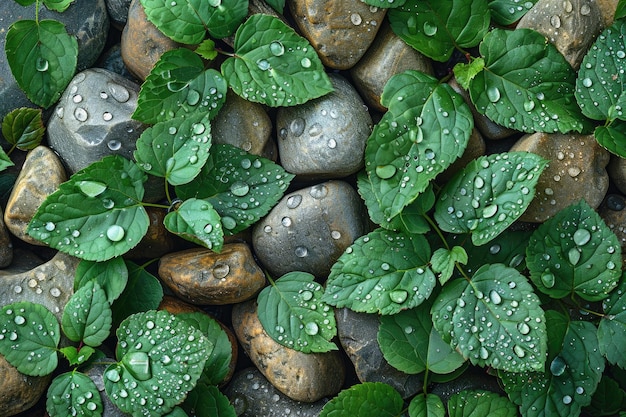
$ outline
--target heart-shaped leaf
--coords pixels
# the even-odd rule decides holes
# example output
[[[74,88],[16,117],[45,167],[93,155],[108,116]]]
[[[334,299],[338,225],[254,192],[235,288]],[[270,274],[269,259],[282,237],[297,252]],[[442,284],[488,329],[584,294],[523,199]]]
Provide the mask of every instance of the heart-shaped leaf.
[[[305,353],[318,352],[327,352],[338,348],[331,340],[337,332],[333,309],[322,300],[323,290],[322,286],[314,281],[314,276],[308,273],[295,271],[284,275],[269,286],[262,290],[258,297],[258,317],[265,330],[270,337],[282,345]]]
[[[61,323],[63,331],[68,338],[75,342],[81,341],[90,346],[95,347],[99,346],[109,335],[112,321],[112,315],[105,291],[100,286],[95,280],[91,280],[74,293],[68,302],[64,309]]]
[[[539,301],[527,279],[516,270],[500,264],[486,264],[477,271],[469,282],[464,279],[452,281],[443,287],[431,310],[434,326],[445,339],[466,358],[476,365],[508,370],[514,372],[543,369],[546,350],[546,331],[544,314]]]
[[[356,416],[363,417],[395,417],[401,414],[403,406],[403,401],[401,396],[394,388],[387,384],[378,382],[365,382],[353,386],[341,392],[326,404],[318,417],[352,417]]]
[[[45,130],[42,119],[42,113],[41,109],[37,109],[22,107],[12,111],[5,116],[2,122],[2,133],[7,142],[13,145],[20,150],[29,150],[38,146],[42,140]]]
[[[79,372],[74,371],[64,373],[55,377],[50,386],[47,393],[46,410],[50,417],[65,417],[71,415],[85,417],[99,417],[103,415],[104,407],[98,389],[94,382],[86,375]]]
[[[515,405],[506,398],[499,395],[493,392],[481,390],[465,390],[451,396],[448,402],[448,415],[451,417],[481,417],[485,416],[496,417],[516,417],[518,414]]]
[[[248,100],[265,104],[271,107],[294,106],[334,91],[332,85],[318,56],[307,40],[299,35],[279,19],[272,16],[261,14],[254,14],[237,30],[234,47],[235,53],[233,57],[227,59],[222,65],[221,70],[229,85],[235,93]]]
[[[464,248],[459,246],[455,246],[450,249],[440,248],[433,253],[431,260],[432,268],[435,273],[439,273],[439,282],[443,285],[452,277],[455,265],[458,263],[465,265],[468,261],[468,256]]]
[[[124,261],[120,256],[103,262],[97,262],[81,260],[77,266],[74,281],[74,292],[78,291],[83,286],[90,281],[95,280],[105,292],[109,303],[110,304],[117,299],[124,290],[128,281],[128,270]]]
[[[3,307],[0,311],[0,352],[10,364],[17,368],[20,373],[32,376],[43,376],[52,373],[58,364],[57,349],[61,335],[58,321],[52,313],[42,305],[28,302],[17,302]]]
[[[537,180],[548,162],[537,155],[526,152],[509,152],[480,157],[471,162],[445,185],[437,202],[434,216],[441,230],[452,233],[472,233],[472,242],[478,246],[489,242],[509,227],[526,209],[533,199]]]
[[[6,35],[5,51],[7,61],[18,84],[32,102],[42,107],[47,108],[53,105],[57,100],[74,75],[77,63],[78,47],[76,38],[68,34],[64,25],[56,20],[42,20],[38,22],[34,20],[16,20],[10,27]]]
[[[621,247],[618,239],[595,211],[582,199],[559,212],[540,226],[532,235],[527,248],[527,264],[530,271],[530,278],[540,291],[554,298],[562,298],[574,294],[591,301],[603,300],[616,287],[621,277]]]
[[[139,266],[129,261],[125,261],[128,269],[128,284],[121,295],[112,306],[114,327],[117,327],[124,319],[133,314],[158,308],[163,298],[163,289],[158,279],[153,275],[147,271],[145,266]]]
[[[191,198],[185,201],[173,211],[167,214],[164,220],[165,227],[171,232],[185,239],[213,250],[220,253],[224,242],[224,236],[219,214],[213,208],[208,201]]]
[[[626,369],[626,352],[624,348],[626,341],[626,297],[623,295],[626,291],[626,279],[623,277],[619,286],[611,293],[607,299],[603,301],[603,309],[605,314],[599,324],[597,338],[598,336],[600,352],[607,358],[610,364],[617,364],[621,369]]]
[[[441,399],[438,395],[430,393],[420,393],[411,400],[408,410],[409,417],[445,417],[445,408]]]
[[[84,345],[80,348],[80,352],[75,346],[67,346],[59,349],[59,352],[69,361],[70,366],[74,366],[81,365],[87,362],[92,356],[97,351],[90,346]]]
[[[60,185],[58,190],[46,198],[29,224],[27,231],[29,235],[48,244],[58,250],[86,260],[103,261],[121,255],[135,246],[146,234],[150,219],[141,203],[144,191],[145,174],[133,163],[118,155],[110,155],[80,171],[73,175],[70,180]]]
[[[505,26],[511,25],[519,20],[536,4],[538,0],[528,0],[523,2],[523,3],[518,0],[489,0],[489,8],[491,12],[491,17],[498,25]]]
[[[435,275],[429,267],[430,249],[428,242],[423,236],[378,229],[360,238],[344,252],[333,266],[329,275],[323,300],[336,307],[347,307],[354,311],[385,314],[396,314],[402,310],[416,307],[428,298],[436,285]]]
[[[138,100],[137,108],[131,117],[145,123],[153,124],[193,113],[198,113],[211,119],[216,115],[224,103],[226,98],[227,85],[220,73],[212,69],[205,70],[203,61],[196,53],[184,48],[164,52],[142,85]]]

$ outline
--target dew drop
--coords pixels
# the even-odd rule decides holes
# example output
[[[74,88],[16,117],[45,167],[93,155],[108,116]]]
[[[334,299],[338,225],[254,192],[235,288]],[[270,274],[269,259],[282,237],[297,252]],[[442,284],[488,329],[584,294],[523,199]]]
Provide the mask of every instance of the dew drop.
[[[319,184],[312,187],[311,188],[309,192],[310,196],[316,199],[320,200],[326,197],[328,193],[328,191],[327,187],[323,184]]]
[[[583,387],[582,386],[578,386],[577,388],[576,386],[575,392],[580,395],[582,395],[585,391]]]
[[[130,97],[130,93],[128,89],[118,84],[110,83],[109,82],[108,87],[109,92],[114,99],[120,103],[124,103],[128,101]]]
[[[201,97],[199,92],[195,90],[191,89],[188,91],[187,98],[187,103],[191,106],[195,106],[199,102]]]
[[[621,59],[625,58],[626,56],[626,52],[623,50],[619,50],[616,52],[616,56]]]
[[[129,353],[124,356],[123,361],[129,371],[137,380],[141,381],[145,381],[151,378],[150,362],[150,358],[146,352],[139,351],[135,351]]]
[[[328,140],[327,145],[330,149],[332,149],[336,148],[337,144],[336,140],[331,138],[331,139]]]
[[[569,261],[573,266],[577,265],[579,261],[581,256],[581,252],[576,248],[571,248],[568,252],[568,257]]]
[[[107,142],[107,147],[112,151],[117,151],[121,149],[121,142],[118,140],[113,139]]]
[[[107,188],[105,184],[98,182],[94,181],[90,181],[84,180],[86,181],[78,181],[77,185],[81,192],[88,197],[95,197],[103,193]]]
[[[331,231],[331,235],[332,239],[337,240],[341,238],[341,232],[340,232],[336,230],[332,230],[334,231]]]
[[[212,271],[212,275],[217,279],[222,279],[229,275],[230,269],[229,265],[225,263],[216,263],[213,268]]]
[[[319,329],[318,325],[314,322],[308,322],[310,323],[306,323],[304,329],[307,334],[311,336],[317,335],[319,331]]]
[[[104,112],[102,116],[103,120],[106,121],[110,121],[114,118],[113,117],[112,113],[108,112]]]
[[[109,209],[113,208],[115,204],[113,200],[106,198],[102,200],[102,205],[103,203],[104,208]]]
[[[518,345],[515,345],[513,349],[515,354],[520,358],[521,358],[525,357],[526,353],[522,347]]]
[[[298,246],[295,250],[295,255],[300,258],[303,258],[307,256],[308,254],[308,250],[306,247],[302,246]]]
[[[350,17],[352,24],[357,26],[361,24],[362,22],[362,18],[360,14],[356,13],[352,13]]]
[[[406,326],[404,329],[405,334],[409,334],[413,333],[414,329],[412,326]]]
[[[482,216],[484,218],[490,218],[494,216],[497,212],[498,210],[498,206],[496,205],[489,205],[483,209]]]
[[[310,128],[308,132],[308,134],[312,137],[313,137],[320,135],[323,131],[323,130],[322,126],[318,123],[314,123]]]
[[[494,244],[489,248],[489,252],[494,255],[499,253],[501,249],[501,246],[498,244]]]
[[[105,377],[112,382],[115,382],[113,383],[120,381],[121,377],[117,369],[114,368],[109,370],[105,373]]]
[[[555,284],[555,275],[548,271],[542,274],[540,279],[546,288],[552,288]]]
[[[587,77],[582,80],[582,83],[584,87],[591,87],[593,85],[593,81],[589,78]]]
[[[304,119],[300,118],[295,118],[290,124],[289,128],[292,134],[297,137],[301,136],[304,131],[305,127],[305,123]]]
[[[496,103],[500,100],[501,96],[500,90],[496,87],[492,87],[488,88],[486,93],[488,98],[492,103]]]
[[[572,401],[572,397],[568,395],[565,395],[562,400],[563,404],[567,405],[571,404]]]
[[[234,195],[240,197],[242,197],[248,194],[250,190],[250,188],[248,184],[242,181],[236,181],[236,182],[232,184],[230,188],[230,192]]]
[[[40,72],[44,72],[48,70],[49,68],[49,62],[45,58],[39,57],[38,57],[36,61],[36,65],[35,66],[37,71]]]
[[[213,226],[209,223],[204,226],[203,231],[206,234],[210,234],[213,230]]]
[[[206,131],[206,126],[202,123],[195,123],[192,128],[194,134],[200,135]]]
[[[271,42],[269,46],[271,54],[275,56],[281,56],[285,53],[285,48],[281,42],[276,40],[276,41]]]
[[[312,64],[311,60],[307,57],[305,57],[301,59],[300,63],[303,68],[310,68]]]
[[[389,293],[389,298],[390,298],[392,302],[397,303],[399,304],[405,302],[408,297],[408,292],[404,290],[394,290]]]
[[[438,29],[436,25],[428,21],[423,24],[423,30],[425,35],[428,36],[433,36],[437,33]]]
[[[388,179],[394,176],[397,170],[397,169],[394,165],[388,164],[390,165],[377,166],[375,170],[376,175],[380,178],[383,179]]]
[[[281,219],[281,224],[285,227],[290,227],[292,223],[292,221],[290,217],[286,216]]]
[[[591,9],[589,5],[587,4],[583,4],[580,9],[580,14],[584,16],[589,15],[591,11]]]
[[[110,225],[106,231],[106,235],[109,240],[113,242],[117,242],[121,241],[124,237],[125,235],[125,231],[121,226],[117,225]]]
[[[44,227],[45,229],[46,230],[50,232],[55,230],[56,226],[55,223],[51,222],[47,222]]]
[[[490,293],[490,298],[491,302],[497,305],[501,304],[502,300],[501,296],[500,295],[496,290],[492,290]]]
[[[222,2],[222,0],[208,0],[208,4],[213,7],[217,7],[216,8],[220,6]]]
[[[289,209],[293,209],[297,208],[300,204],[302,200],[302,196],[299,194],[294,194],[296,195],[289,196],[287,200],[286,205]]]
[[[530,333],[530,327],[527,323],[523,322],[520,322],[517,326],[518,331],[523,335],[526,335]]]
[[[527,101],[525,101],[523,105],[525,111],[529,112],[533,110],[535,106],[535,102],[531,100]]]
[[[550,23],[553,27],[558,29],[559,28],[561,27],[561,20],[559,16],[557,15],[552,15],[550,19]]]
[[[306,301],[310,301],[313,297],[313,292],[306,290],[302,292],[301,296],[302,300]]]
[[[85,122],[88,118],[89,117],[88,113],[85,109],[81,107],[77,107],[74,112],[74,116],[76,119],[77,120],[81,122]]]
[[[484,360],[488,359],[489,355],[489,353],[486,348],[481,346],[479,350],[479,354],[480,358]]]
[[[550,365],[550,372],[555,376],[560,376],[564,373],[566,368],[566,364],[564,360],[559,356],[556,356],[553,360]]]
[[[23,325],[26,321],[26,320],[23,316],[19,315],[16,315],[14,318],[14,320],[15,324],[19,325]]]
[[[237,224],[235,220],[231,217],[229,216],[225,216],[221,218],[222,225],[223,225],[225,229],[231,230],[235,228]]]

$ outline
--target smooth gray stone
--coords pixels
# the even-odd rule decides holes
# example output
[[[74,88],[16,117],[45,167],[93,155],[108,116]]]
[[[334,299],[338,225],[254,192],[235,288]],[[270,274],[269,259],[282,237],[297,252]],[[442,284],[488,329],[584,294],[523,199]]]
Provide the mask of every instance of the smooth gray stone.
[[[110,19],[112,24],[120,28],[126,25],[128,17],[131,0],[106,0],[106,4]]]

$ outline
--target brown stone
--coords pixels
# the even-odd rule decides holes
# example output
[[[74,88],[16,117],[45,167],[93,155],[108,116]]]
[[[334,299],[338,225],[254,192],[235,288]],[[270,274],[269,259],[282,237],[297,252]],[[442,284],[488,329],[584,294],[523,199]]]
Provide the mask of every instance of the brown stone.
[[[312,0],[296,0],[288,2],[290,10],[300,30],[317,52],[325,66],[336,69],[349,69],[359,61],[373,41],[386,13],[386,10],[372,7],[361,1],[345,0],[322,1]]]
[[[601,15],[603,19],[604,25],[606,27],[610,26],[613,22],[615,13],[619,0],[596,0]]]
[[[257,265],[247,244],[243,243],[224,244],[221,253],[216,253],[208,249],[196,248],[168,254],[161,258],[158,273],[163,282],[181,299],[194,305],[223,305],[241,302],[249,299],[265,286],[265,277],[261,268]]]
[[[612,182],[617,188],[621,193],[626,194],[626,159],[619,157],[615,155],[611,155],[607,170],[609,174],[610,178]]]
[[[134,248],[124,256],[130,259],[135,259],[158,258],[174,250],[175,245],[175,241],[172,234],[165,228],[163,221],[167,212],[163,209],[151,207],[145,207],[147,213],[149,217],[149,224],[147,232],[135,248]]]
[[[272,385],[293,400],[305,402],[314,402],[326,396],[336,395],[342,388],[345,376],[345,366],[338,351],[333,351],[325,353],[303,353],[283,346],[273,340],[264,330],[258,318],[256,301],[250,301],[233,306],[232,316],[235,332],[247,355]]]
[[[519,220],[539,223],[543,222],[564,208],[583,198],[592,208],[597,208],[604,198],[609,186],[609,179],[606,169],[609,159],[609,153],[598,144],[593,135],[535,133],[531,135],[525,135],[512,147],[510,151],[525,151],[535,153],[550,161],[540,178],[537,185],[535,197],[526,212],[521,216]]]
[[[2,355],[0,355],[0,386],[0,415],[6,417],[13,416],[34,406],[42,395],[47,389],[51,379],[50,375],[43,377],[33,377],[24,375],[17,371],[17,369],[8,363]]]

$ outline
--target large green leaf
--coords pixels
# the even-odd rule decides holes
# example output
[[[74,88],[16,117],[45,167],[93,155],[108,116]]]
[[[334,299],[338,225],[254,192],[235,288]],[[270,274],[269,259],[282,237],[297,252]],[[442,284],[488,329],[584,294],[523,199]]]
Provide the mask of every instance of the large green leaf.
[[[98,346],[108,337],[112,322],[112,312],[105,292],[95,280],[91,280],[84,285],[76,292],[71,297],[64,309],[61,324],[65,335],[71,340],[75,342],[82,342],[87,345],[94,347]]]
[[[445,408],[440,397],[435,394],[429,393],[421,393],[412,398],[408,409],[409,417],[445,417]]]
[[[54,104],[73,77],[77,63],[78,47],[76,38],[68,34],[64,25],[56,20],[42,20],[38,22],[31,20],[17,20],[10,27],[6,35],[6,41],[5,48],[7,61],[18,84],[32,102],[46,109]]]
[[[355,385],[341,392],[326,404],[318,417],[395,417],[400,415],[403,407],[403,401],[401,395],[390,385],[378,382],[367,382]]]
[[[451,345],[474,364],[517,372],[543,369],[546,350],[546,331],[544,315],[539,299],[527,279],[516,270],[501,264],[486,265],[480,268],[469,281],[458,279],[447,284],[437,298],[431,310],[434,326],[445,339],[449,339]]]
[[[167,36],[176,42],[193,45],[201,42],[206,36],[208,31],[212,38],[221,39],[231,35],[248,14],[248,0],[140,0],[149,20]]]
[[[222,73],[235,93],[248,100],[265,104],[272,107],[287,106],[294,106],[324,95],[332,91],[333,87],[318,56],[307,40],[299,35],[279,19],[268,15],[254,14],[237,30],[234,47],[235,55],[224,62],[221,67]]]
[[[168,213],[164,220],[165,227],[171,232],[185,239],[211,249],[216,252],[220,252],[224,242],[224,234],[219,214],[214,209],[209,202],[200,199],[190,198],[179,205],[175,210]]]
[[[437,61],[447,61],[456,47],[467,48],[476,46],[489,30],[490,16],[487,0],[450,0],[446,1],[430,0],[407,0],[401,7],[390,10],[388,15],[393,31],[407,43],[425,55]]]
[[[360,238],[344,252],[332,267],[327,282],[323,301],[337,307],[347,307],[354,311],[385,314],[395,314],[402,310],[417,306],[428,298],[436,285],[435,275],[429,267],[430,253],[429,244],[423,236],[378,229]]]
[[[489,0],[489,7],[492,19],[501,26],[508,26],[518,21],[536,4],[538,0],[527,0],[523,2],[520,0]]]
[[[197,112],[211,119],[216,115],[226,100],[227,83],[220,73],[212,69],[205,70],[204,64],[201,58],[194,52],[184,48],[181,48],[165,52],[153,68],[143,84],[139,95],[137,107],[132,116],[136,120],[152,124]]]
[[[619,285],[609,296],[603,303],[604,315],[598,326],[598,336],[600,352],[604,355],[611,364],[617,364],[621,369],[626,369],[626,351],[623,346],[626,346],[626,296],[623,295],[626,291],[626,277],[622,276],[622,280]]]
[[[442,230],[452,233],[472,233],[472,243],[478,246],[489,242],[509,227],[526,209],[532,201],[539,176],[548,162],[537,155],[526,152],[509,152],[482,156],[471,162],[467,166],[445,185],[437,202],[434,216]]]
[[[189,394],[182,406],[189,416],[200,417],[237,417],[237,413],[227,397],[215,386],[199,383]]]
[[[50,417],[64,417],[68,416],[93,417],[99,417],[103,415],[104,407],[98,389],[93,381],[86,375],[79,372],[74,371],[64,373],[54,378],[48,390],[47,394],[46,409]]]
[[[581,200],[559,212],[540,226],[532,235],[527,248],[527,264],[530,271],[530,278],[538,289],[554,298],[562,298],[574,294],[591,301],[603,300],[616,287],[621,276],[621,247],[618,239],[601,218],[585,201]]]
[[[448,415],[451,417],[515,417],[518,415],[515,405],[511,403],[508,399],[493,392],[481,390],[465,390],[451,396],[448,402]]]
[[[574,96],[575,73],[570,65],[552,43],[548,42],[544,36],[530,29],[505,30],[495,29],[486,35],[480,46],[480,52],[485,61],[485,68],[470,81],[470,96],[478,111],[502,126],[525,132],[533,133],[537,131],[550,133],[575,131],[580,132],[590,127],[576,103]]]
[[[270,286],[262,290],[258,297],[258,317],[265,330],[270,337],[282,345],[305,353],[318,352],[327,352],[338,348],[331,340],[337,333],[333,309],[321,299],[324,291],[322,286],[314,281],[314,276],[305,272],[294,271],[286,274],[277,280]]]
[[[75,292],[90,281],[95,280],[105,292],[109,303],[113,303],[120,295],[124,290],[128,281],[128,269],[124,261],[120,256],[106,261],[98,262],[81,260],[77,266],[74,281],[74,290]]]
[[[426,189],[430,182],[453,162],[462,155],[467,145],[473,126],[473,119],[469,108],[460,95],[455,92],[446,84],[441,84],[437,79],[417,71],[410,70],[403,73],[393,76],[386,85],[381,98],[381,103],[389,109],[374,129],[368,140],[365,152],[365,164],[374,194],[385,217],[390,219],[396,216],[421,193]]]
[[[20,150],[29,150],[38,146],[42,140],[45,130],[42,119],[42,113],[41,109],[35,109],[26,107],[22,107],[14,110],[7,114],[2,121],[2,133],[6,141]]]
[[[46,198],[29,224],[27,231],[31,236],[46,243],[58,250],[86,260],[103,261],[121,255],[137,245],[146,233],[149,223],[149,218],[141,202],[144,192],[143,184],[146,175],[133,163],[116,154],[104,158],[73,175],[70,180],[60,185],[58,190]]]

